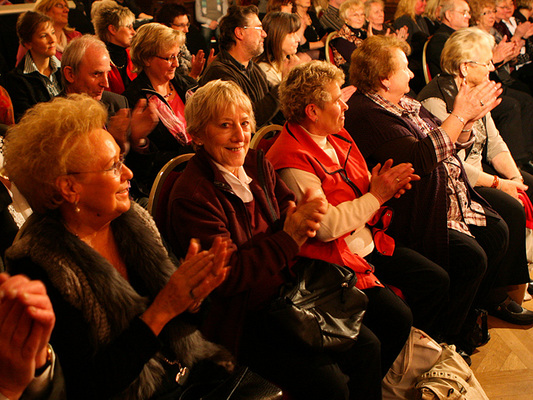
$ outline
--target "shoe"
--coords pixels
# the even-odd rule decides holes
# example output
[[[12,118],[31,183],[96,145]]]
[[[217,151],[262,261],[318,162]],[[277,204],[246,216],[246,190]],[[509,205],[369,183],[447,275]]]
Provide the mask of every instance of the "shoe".
[[[530,281],[527,288],[528,293],[532,296],[533,296],[533,282]]]
[[[489,314],[507,322],[518,325],[528,325],[533,324],[533,312],[524,308],[518,304],[508,297],[505,301],[496,306],[489,309]]]

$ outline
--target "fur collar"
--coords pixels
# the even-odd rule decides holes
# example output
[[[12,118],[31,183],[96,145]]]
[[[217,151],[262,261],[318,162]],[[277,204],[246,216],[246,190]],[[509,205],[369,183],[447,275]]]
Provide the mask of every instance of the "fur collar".
[[[58,289],[66,301],[79,310],[91,328],[90,336],[95,352],[118,336],[136,316],[142,313],[164,286],[176,268],[169,258],[150,214],[133,202],[131,209],[113,221],[112,226],[117,245],[127,267],[130,281],[137,282],[137,287],[143,287],[144,293],[140,294],[123,278],[107,260],[66,229],[55,212],[44,216],[34,214],[23,228],[21,233],[7,255],[11,260],[25,257],[29,257],[46,272],[54,287]],[[175,354],[182,364],[192,366],[198,361],[225,352],[218,346],[205,340],[196,328],[177,318],[167,324],[159,337]],[[160,386],[165,373],[161,354],[157,354],[145,366],[139,377],[117,398],[126,399],[146,399],[152,396]]]

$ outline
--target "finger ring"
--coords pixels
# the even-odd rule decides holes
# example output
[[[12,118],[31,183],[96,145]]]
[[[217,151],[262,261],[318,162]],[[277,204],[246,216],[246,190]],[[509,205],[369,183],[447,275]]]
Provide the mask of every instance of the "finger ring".
[[[400,180],[399,177],[398,179],[397,177],[396,180],[399,184]]]
[[[485,106],[484,102],[481,100],[480,99],[480,104],[483,108]]]
[[[196,296],[195,298],[193,291],[195,289],[191,289],[189,292],[190,297],[194,300],[196,300]]]

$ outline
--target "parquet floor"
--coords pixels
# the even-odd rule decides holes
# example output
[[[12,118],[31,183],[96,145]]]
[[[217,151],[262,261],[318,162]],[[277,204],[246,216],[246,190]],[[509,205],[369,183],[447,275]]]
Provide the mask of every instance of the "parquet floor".
[[[488,322],[491,339],[488,344],[478,349],[472,356],[472,369],[488,396],[492,400],[533,400],[533,326],[522,327],[510,324],[489,316]],[[523,304],[523,306],[533,311],[533,299]]]

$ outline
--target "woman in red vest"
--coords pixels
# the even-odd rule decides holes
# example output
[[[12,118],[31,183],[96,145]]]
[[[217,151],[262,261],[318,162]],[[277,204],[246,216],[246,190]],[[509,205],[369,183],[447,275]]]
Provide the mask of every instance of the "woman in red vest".
[[[448,274],[439,266],[413,250],[395,246],[394,240],[384,233],[392,217],[392,210],[382,204],[393,197],[399,197],[410,188],[410,181],[419,179],[408,162],[391,168],[392,159],[375,167],[370,176],[366,163],[359,150],[344,128],[344,113],[348,108],[342,97],[343,72],[325,62],[314,61],[294,68],[280,87],[281,106],[288,122],[267,155],[281,177],[299,199],[309,190],[327,199],[329,206],[316,237],[307,241],[299,254],[345,265],[356,271],[358,279],[357,286],[369,296],[369,309],[363,321],[380,339],[382,348],[382,370],[385,375],[407,334],[395,325],[402,324],[401,315],[396,308],[401,302],[394,293],[381,284],[391,284],[401,289],[413,313],[414,325],[434,335],[439,334],[437,322],[449,288]]]

